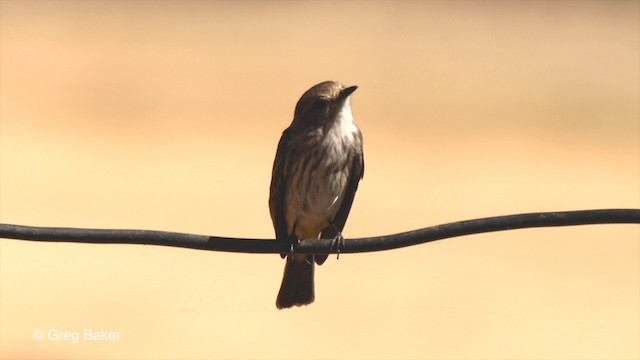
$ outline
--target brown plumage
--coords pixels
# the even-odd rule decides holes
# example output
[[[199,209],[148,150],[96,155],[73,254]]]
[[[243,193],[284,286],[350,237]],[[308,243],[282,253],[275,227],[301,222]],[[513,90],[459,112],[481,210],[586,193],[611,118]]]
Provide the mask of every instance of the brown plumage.
[[[356,90],[355,86],[346,88],[338,82],[328,81],[316,85],[305,92],[297,103],[292,123],[283,133],[279,143],[273,168],[269,202],[270,211],[277,239],[291,244],[300,239],[336,238],[340,236],[351,208],[358,184],[364,173],[364,166],[362,134],[353,121],[349,97]],[[281,254],[287,258],[283,279],[276,303],[279,309],[309,304],[314,301],[314,263],[322,264],[328,255],[293,254]]]

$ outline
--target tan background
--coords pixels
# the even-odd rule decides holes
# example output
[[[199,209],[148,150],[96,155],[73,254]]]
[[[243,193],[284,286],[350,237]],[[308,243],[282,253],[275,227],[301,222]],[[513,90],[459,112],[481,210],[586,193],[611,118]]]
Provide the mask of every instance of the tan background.
[[[345,231],[346,238],[389,234],[457,220],[526,212],[606,208],[640,208],[640,11],[638,2],[167,2],[104,2],[0,1],[0,222],[42,226],[151,229],[226,236],[272,238],[267,202],[271,167],[280,132],[289,124],[297,98],[312,84],[330,79],[361,86],[353,97],[354,114],[365,136],[366,172]],[[276,255],[231,254],[149,246],[56,244],[0,240],[0,358],[121,359],[313,359],[640,359],[640,226],[604,225],[513,231],[464,237],[400,250],[333,258],[317,271],[317,301],[309,307],[277,312],[274,305],[284,262]],[[119,342],[72,342],[32,339],[33,329],[82,332],[84,328],[122,332]]]

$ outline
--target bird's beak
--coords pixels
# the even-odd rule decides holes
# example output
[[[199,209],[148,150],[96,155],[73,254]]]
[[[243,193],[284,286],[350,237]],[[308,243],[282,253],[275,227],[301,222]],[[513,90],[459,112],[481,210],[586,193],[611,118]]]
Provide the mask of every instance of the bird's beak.
[[[358,87],[356,86],[352,86],[346,88],[341,91],[338,97],[339,100],[343,100],[345,99],[355,91]]]

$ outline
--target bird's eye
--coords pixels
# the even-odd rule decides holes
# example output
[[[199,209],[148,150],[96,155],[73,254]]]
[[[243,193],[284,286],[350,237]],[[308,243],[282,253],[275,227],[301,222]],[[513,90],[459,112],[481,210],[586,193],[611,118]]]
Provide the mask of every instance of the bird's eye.
[[[314,110],[320,110],[324,108],[328,105],[329,101],[327,98],[319,98],[313,103],[312,108]]]

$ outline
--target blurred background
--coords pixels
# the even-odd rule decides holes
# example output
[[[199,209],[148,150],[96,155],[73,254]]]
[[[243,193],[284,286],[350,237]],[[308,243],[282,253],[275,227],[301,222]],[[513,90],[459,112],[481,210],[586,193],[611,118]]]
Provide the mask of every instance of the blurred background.
[[[356,119],[365,136],[366,171],[345,230],[345,238],[390,234],[459,220],[527,212],[640,207],[640,2],[634,1],[599,2],[365,1],[333,2],[98,1],[0,1],[0,222],[36,226],[148,229],[234,237],[274,238],[267,203],[271,168],[280,134],[290,123],[297,98],[312,85],[328,79],[360,87],[351,99]],[[150,246],[49,243],[0,239],[0,358],[13,359],[640,359],[640,225],[596,225],[590,226],[519,230],[462,237],[393,251],[333,257],[316,272],[316,302],[310,306],[283,311],[274,308],[284,263],[277,255],[232,254]],[[66,341],[47,338],[50,330],[82,333],[86,329],[120,332],[118,341]],[[34,340],[35,330],[43,330],[44,340]]]

